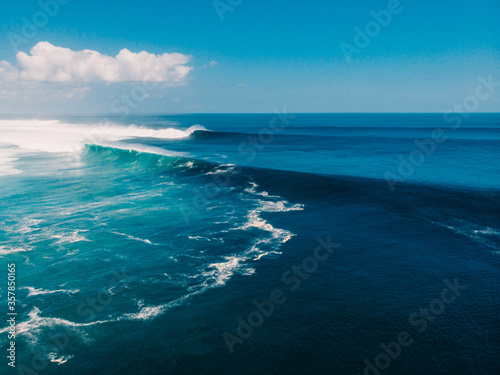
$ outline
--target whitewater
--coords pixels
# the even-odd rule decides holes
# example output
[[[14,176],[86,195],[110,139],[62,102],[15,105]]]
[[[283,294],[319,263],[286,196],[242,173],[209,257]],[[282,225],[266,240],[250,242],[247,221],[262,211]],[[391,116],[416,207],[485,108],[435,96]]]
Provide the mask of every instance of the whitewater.
[[[495,286],[500,275],[500,174],[498,169],[500,118],[492,113],[472,117],[456,132],[446,127],[441,115],[396,115],[298,114],[278,133],[258,138],[274,119],[274,114],[246,115],[137,115],[122,121],[113,117],[87,116],[29,119],[0,119],[0,271],[15,262],[17,273],[17,364],[25,373],[70,374],[184,373],[219,374],[230,368],[236,373],[317,373],[335,369],[342,373],[363,373],[363,358],[376,358],[381,346],[406,329],[416,341],[390,368],[396,373],[410,373],[414,362],[425,373],[479,373],[497,369],[499,294]],[[457,280],[468,289],[421,334],[407,321],[411,314],[440,296],[444,280]],[[401,157],[406,159],[435,128],[444,128],[449,136],[392,192],[383,174],[397,170]],[[339,245],[328,259],[313,267],[311,257],[321,237]],[[224,339],[226,332],[238,337],[243,334],[232,355]],[[270,311],[268,300],[282,292],[284,302]],[[6,345],[8,325],[0,323],[0,345]],[[268,306],[261,323],[259,306]],[[6,287],[0,283],[0,295],[5,295]]]

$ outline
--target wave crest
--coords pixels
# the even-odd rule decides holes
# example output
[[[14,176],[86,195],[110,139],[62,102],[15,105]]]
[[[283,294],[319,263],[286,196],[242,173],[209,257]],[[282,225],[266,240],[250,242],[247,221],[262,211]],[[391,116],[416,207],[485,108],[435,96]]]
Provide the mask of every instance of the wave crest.
[[[141,126],[133,125],[128,126],[115,124],[75,124],[65,123],[55,120],[0,120],[0,160],[1,164],[0,175],[16,174],[21,173],[12,164],[17,160],[20,152],[74,153],[81,151],[87,145],[109,145],[113,142],[128,141],[140,138],[173,139],[187,138],[196,131],[208,131],[201,125],[195,125],[185,130],[176,128],[153,129]]]

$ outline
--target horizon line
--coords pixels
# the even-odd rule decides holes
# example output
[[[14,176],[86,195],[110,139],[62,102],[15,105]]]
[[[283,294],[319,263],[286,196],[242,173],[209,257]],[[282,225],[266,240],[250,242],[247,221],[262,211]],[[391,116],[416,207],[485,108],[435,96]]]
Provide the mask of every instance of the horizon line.
[[[126,116],[114,113],[97,112],[95,113],[50,113],[26,114],[16,113],[4,114],[0,113],[0,118],[4,116],[20,117],[53,116],[98,116],[121,117],[125,118],[133,116],[142,116],[161,115],[165,116],[188,115],[274,115],[276,112],[155,112],[133,113],[126,115]],[[318,114],[345,115],[387,115],[410,114],[416,115],[437,114],[466,114],[470,115],[481,114],[500,114],[500,111],[496,112],[451,112],[446,112],[285,112],[288,114],[294,114],[298,115],[311,114],[311,115]]]

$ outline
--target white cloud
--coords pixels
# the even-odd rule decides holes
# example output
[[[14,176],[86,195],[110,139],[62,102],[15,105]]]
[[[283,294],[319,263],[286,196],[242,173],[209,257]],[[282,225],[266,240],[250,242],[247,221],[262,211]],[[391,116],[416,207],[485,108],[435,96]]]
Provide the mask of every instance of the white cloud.
[[[178,53],[166,53],[159,55],[152,54],[145,51],[134,53],[126,49],[121,50],[116,57],[107,56],[91,50],[73,51],[71,49],[54,46],[47,42],[40,42],[30,50],[30,55],[20,51],[17,55],[17,66],[12,65],[6,61],[0,61],[0,81],[27,81],[68,83],[79,82],[157,82],[169,85],[178,85],[184,83],[186,77],[192,68],[186,65],[192,57]]]
[[[212,68],[218,65],[218,62],[214,60],[212,60],[208,63],[203,65],[202,67],[203,69],[208,68]]]

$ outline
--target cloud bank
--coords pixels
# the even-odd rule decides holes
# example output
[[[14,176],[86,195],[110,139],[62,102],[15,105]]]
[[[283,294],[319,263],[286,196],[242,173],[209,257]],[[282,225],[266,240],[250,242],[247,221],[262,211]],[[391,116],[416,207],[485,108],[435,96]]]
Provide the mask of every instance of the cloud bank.
[[[171,85],[178,85],[183,84],[187,75],[192,68],[186,65],[190,60],[191,56],[175,53],[166,53],[159,55],[152,54],[145,51],[135,53],[123,48],[116,57],[107,56],[93,50],[74,51],[70,49],[55,46],[47,42],[40,42],[30,50],[30,55],[23,52],[17,52],[17,67],[6,61],[0,61],[0,80],[9,82],[20,81],[52,82],[65,83],[92,82],[156,82]]]

